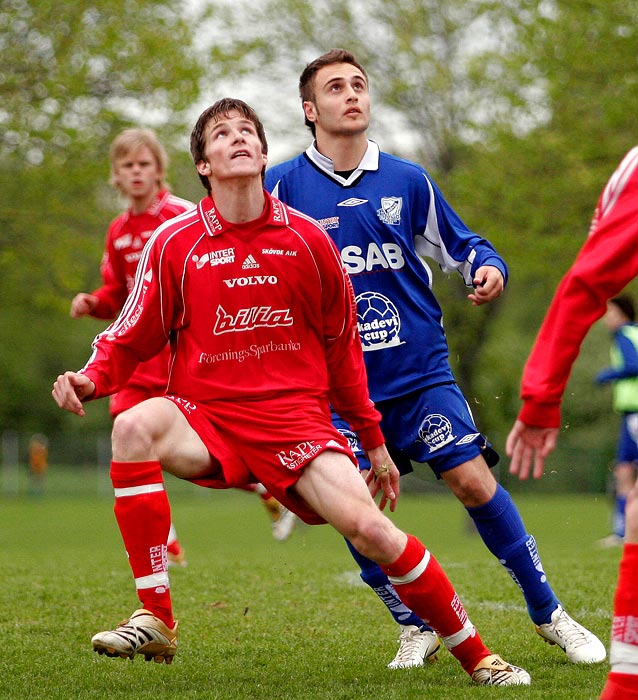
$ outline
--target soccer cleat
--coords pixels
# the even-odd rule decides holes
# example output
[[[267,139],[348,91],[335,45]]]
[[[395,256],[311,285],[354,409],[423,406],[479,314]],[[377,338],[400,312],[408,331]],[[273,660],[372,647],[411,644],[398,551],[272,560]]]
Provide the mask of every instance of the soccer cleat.
[[[187,567],[187,562],[185,556],[185,550],[180,545],[177,552],[171,552],[170,549],[167,553],[167,561],[169,567]]]
[[[624,538],[616,534],[611,534],[607,536],[598,540],[597,542],[597,546],[602,549],[605,549],[623,546],[624,542]]]
[[[283,542],[289,538],[297,523],[297,516],[291,511],[283,506],[281,506],[281,510],[278,519],[272,523],[272,536],[278,541]]]
[[[277,499],[275,499],[272,495],[267,498],[262,498],[262,502],[268,514],[272,520],[274,522],[278,520],[281,514],[282,506]]]
[[[423,666],[425,660],[431,663],[435,663],[440,646],[440,642],[436,633],[428,629],[421,628],[415,625],[400,625],[401,631],[398,641],[399,648],[395,657],[388,665],[388,669],[402,669],[419,667]]]
[[[472,680],[479,685],[503,686],[522,685],[530,685],[531,678],[528,672],[521,668],[505,662],[500,656],[495,654],[483,658],[477,665],[471,675]]]
[[[568,660],[574,663],[583,663],[590,664],[602,662],[606,657],[606,649],[600,640],[592,633],[571,618],[559,604],[551,616],[551,622],[536,626],[537,633],[547,642],[552,645],[557,645],[565,651]]]
[[[133,613],[129,619],[122,622],[115,630],[101,632],[93,636],[92,641],[93,649],[99,654],[104,654],[110,657],[133,658],[137,653],[145,656],[146,661],[153,660],[157,663],[171,664],[177,649],[177,631],[178,623],[171,629],[162,621],[147,610],[139,609]]]

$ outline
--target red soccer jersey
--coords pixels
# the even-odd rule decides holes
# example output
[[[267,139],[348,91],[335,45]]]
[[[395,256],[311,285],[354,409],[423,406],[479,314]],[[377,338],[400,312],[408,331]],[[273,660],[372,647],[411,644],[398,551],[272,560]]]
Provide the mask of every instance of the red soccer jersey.
[[[111,222],[106,236],[104,252],[100,268],[103,285],[92,292],[100,300],[90,315],[96,318],[113,320],[119,314],[132,287],[138,263],[144,246],[154,231],[164,222],[194,207],[193,203],[175,196],[166,190],[161,190],[145,212],[136,215],[129,209]],[[111,411],[114,415],[132,406],[144,397],[163,394],[167,384],[170,354],[168,348],[148,362],[140,364],[127,383],[127,389],[111,402]]]
[[[604,188],[597,205],[587,240],[570,269],[561,281],[541,327],[523,374],[521,392],[524,403],[518,418],[528,425],[543,427],[558,427],[560,423],[560,403],[573,365],[583,340],[592,324],[605,313],[607,301],[622,290],[638,273],[638,147],[634,147],[625,157]]]
[[[322,226],[265,193],[266,205],[261,218],[243,225],[231,224],[221,218],[210,196],[201,201],[196,209],[183,214],[161,226],[143,252],[132,291],[118,319],[94,340],[94,354],[83,370],[96,384],[95,399],[112,393],[122,387],[137,362],[154,356],[169,340],[173,351],[167,393],[201,403],[222,400],[233,402],[272,398],[284,393],[304,401],[330,402],[358,433],[366,450],[384,442],[378,426],[380,417],[369,398],[361,346],[357,332],[354,294],[336,248]]]

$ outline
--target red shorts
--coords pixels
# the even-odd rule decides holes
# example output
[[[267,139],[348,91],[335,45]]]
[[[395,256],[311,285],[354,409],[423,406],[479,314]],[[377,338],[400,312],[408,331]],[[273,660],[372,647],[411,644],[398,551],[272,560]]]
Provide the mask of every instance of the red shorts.
[[[309,524],[326,523],[296,493],[293,488],[305,466],[325,450],[332,450],[346,454],[357,469],[357,462],[346,438],[333,427],[327,405],[313,397],[279,397],[275,400],[245,401],[216,401],[200,404],[170,395],[165,397],[175,403],[207,448],[215,464],[210,471],[188,480],[205,487],[214,488],[238,487],[257,482],[262,483],[275,498]]]
[[[136,385],[131,385],[110,396],[109,408],[110,414],[113,419],[119,414],[148,399],[164,395],[165,391],[165,386],[160,389],[151,387],[152,388]]]
[[[123,389],[111,396],[109,408],[112,418],[147,399],[164,395],[168,381],[168,370],[170,355],[170,350],[168,344],[164,350],[149,360],[139,363]]]

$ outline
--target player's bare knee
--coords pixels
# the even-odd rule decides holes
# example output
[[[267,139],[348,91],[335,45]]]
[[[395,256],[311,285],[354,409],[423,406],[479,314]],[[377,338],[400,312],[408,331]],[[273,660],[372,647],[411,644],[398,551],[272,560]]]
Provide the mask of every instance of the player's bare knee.
[[[112,451],[114,460],[128,461],[141,458],[137,456],[148,454],[151,441],[151,433],[144,412],[139,410],[131,409],[120,414],[115,418],[112,433]]]
[[[373,516],[361,519],[357,524],[356,531],[348,538],[359,552],[365,556],[379,563],[387,564],[397,559],[404,547],[405,535],[390,521],[379,513],[380,517]]]
[[[442,478],[457,498],[467,507],[478,507],[483,505],[491,499],[496,491],[497,483],[482,457],[478,457],[442,473]]]

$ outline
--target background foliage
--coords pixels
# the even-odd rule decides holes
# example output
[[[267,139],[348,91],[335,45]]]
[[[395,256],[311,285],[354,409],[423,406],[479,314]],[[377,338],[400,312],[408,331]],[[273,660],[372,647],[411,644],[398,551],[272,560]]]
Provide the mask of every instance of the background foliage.
[[[224,94],[234,94],[256,106],[266,125],[273,162],[290,156],[308,144],[295,86],[303,64],[334,45],[351,48],[368,68],[374,100],[372,135],[384,148],[423,163],[468,225],[491,239],[509,262],[511,280],[504,298],[486,308],[472,309],[460,280],[437,275],[435,287],[444,309],[453,366],[473,405],[479,424],[500,448],[518,409],[520,372],[555,287],[583,242],[599,192],[625,152],[635,144],[635,106],[638,95],[637,5],[613,0],[572,3],[565,0],[359,0],[192,2],[172,0],[106,0],[98,4],[17,0],[0,1],[0,289],[0,431],[46,432],[61,457],[90,431],[109,431],[105,401],[92,406],[84,422],[57,409],[50,397],[51,382],[59,372],[84,364],[90,341],[103,324],[92,320],[72,321],[67,314],[73,294],[99,285],[98,267],[106,225],[122,206],[108,186],[108,147],[113,136],[125,125],[155,126],[172,154],[170,177],[176,193],[197,200],[202,192],[187,156],[187,136],[200,109]],[[617,430],[607,390],[592,389],[592,374],[607,361],[608,340],[598,327],[589,336],[570,382],[565,408],[566,433],[555,460],[564,482],[574,488],[603,488]]]

